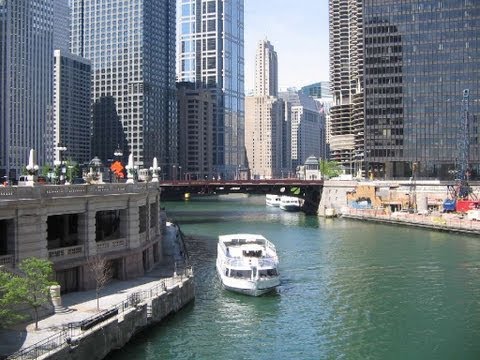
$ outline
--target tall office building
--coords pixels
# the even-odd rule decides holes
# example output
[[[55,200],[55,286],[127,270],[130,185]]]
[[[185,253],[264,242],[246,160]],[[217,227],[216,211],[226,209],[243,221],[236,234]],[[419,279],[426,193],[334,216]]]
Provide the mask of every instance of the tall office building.
[[[480,128],[479,124],[480,102],[480,2],[471,0],[461,1],[427,1],[409,0],[400,2],[392,0],[364,0],[365,46],[365,154],[368,167],[374,177],[412,177],[413,164],[417,163],[415,176],[452,179],[461,165],[461,157],[457,148],[469,148],[467,159],[471,177],[478,178],[480,174]],[[463,131],[464,119],[462,107],[464,89],[469,89],[467,131]]]
[[[282,134],[284,114],[283,109],[283,101],[273,96],[250,96],[246,97],[245,130],[245,143],[248,162],[251,176],[255,178],[267,179],[280,177],[282,172],[282,155],[284,154],[282,146]]]
[[[54,12],[54,30],[53,45],[55,50],[58,49],[65,53],[70,51],[70,24],[71,20],[70,11],[69,0],[53,0],[54,6],[53,10]]]
[[[325,116],[317,102],[311,97],[292,89],[285,92],[280,92],[279,96],[286,104],[286,109],[290,110],[291,133],[291,150],[290,148],[292,167],[295,168],[304,164],[308,157],[313,156],[324,159],[326,157],[325,130]]]
[[[315,99],[329,99],[332,97],[330,89],[330,82],[328,81],[323,81],[321,82],[320,82],[308,85],[302,87],[300,91],[309,96],[310,96]]]
[[[198,87],[203,87],[210,90],[216,104],[213,119],[213,156],[214,172],[224,178],[234,178],[238,171],[238,167],[244,165],[245,161],[244,130],[244,0],[180,0],[179,5],[179,54],[178,61],[179,81],[195,82]]]
[[[58,49],[54,51],[54,141],[53,143],[56,147],[55,160],[59,161],[64,160],[72,160],[80,164],[87,163],[91,160],[90,149],[90,105],[91,97],[90,88],[91,66],[88,60],[64,51]],[[59,148],[62,149],[62,155],[59,154]]]
[[[251,176],[255,178],[269,179],[281,176],[284,152],[282,143],[283,137],[284,106],[283,101],[277,98],[278,92],[278,73],[277,54],[268,40],[260,40],[257,46],[255,66],[255,85],[254,96],[247,96],[245,104],[245,143],[247,158]]]
[[[331,90],[333,98],[333,104],[330,110],[330,155],[331,159],[339,162],[352,174],[356,173],[356,167],[363,167],[364,153],[363,76],[363,45],[362,0],[329,0],[329,19],[330,75]]]
[[[28,160],[30,148],[36,149],[37,164],[44,165],[47,143],[45,138],[47,123],[52,117],[53,41],[53,5],[51,0],[16,0],[14,1],[0,1],[0,67],[1,71],[0,82],[0,176],[7,176],[17,179]]]
[[[254,96],[278,96],[278,65],[277,54],[270,42],[266,39],[258,42],[256,54],[255,69],[255,83]]]
[[[157,157],[160,167],[177,162],[177,122],[175,70],[176,0],[134,0],[126,2],[121,0],[72,0],[72,53],[91,60],[92,72],[92,115],[92,156],[98,156],[104,161],[111,159],[118,146],[124,147],[124,157],[132,152],[136,166],[151,167],[153,158]]]
[[[178,83],[178,101],[179,153],[179,162],[177,165],[182,167],[183,173],[180,170],[178,175],[185,179],[191,179],[200,180],[210,177],[213,171],[213,137],[212,120],[215,104],[211,94],[207,89],[197,88],[194,83]],[[176,176],[172,171],[172,175]]]

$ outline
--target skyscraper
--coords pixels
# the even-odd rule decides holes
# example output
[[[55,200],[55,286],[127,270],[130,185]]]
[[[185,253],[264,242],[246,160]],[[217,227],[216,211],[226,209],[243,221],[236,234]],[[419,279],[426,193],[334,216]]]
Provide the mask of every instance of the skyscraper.
[[[269,41],[265,39],[266,40],[259,41],[257,46],[255,66],[255,85],[254,96],[278,96],[278,63],[277,54]]]
[[[65,53],[70,51],[70,24],[71,20],[70,13],[69,0],[53,0],[54,4],[54,32],[53,43],[54,49],[62,50],[64,54]]]
[[[453,179],[462,162],[458,149],[466,145],[469,149],[467,157],[470,177],[480,177],[480,128],[479,124],[480,102],[480,1],[424,1],[364,0],[365,68],[365,154],[369,169],[375,177],[411,177],[415,166],[417,176],[444,179]],[[463,91],[469,89],[467,131],[463,131],[463,114],[462,109]]]
[[[91,102],[90,87],[91,67],[89,61],[85,59],[67,52],[57,49],[54,53],[54,138],[53,146],[58,148],[55,154],[55,160],[59,161],[64,160],[72,160],[80,164],[87,163],[91,160],[90,149],[91,142],[90,135],[90,100]],[[58,152],[59,145],[63,148],[61,156]]]
[[[182,166],[184,175],[186,179],[202,180],[211,175],[213,170],[213,140],[212,121],[215,104],[210,93],[207,89],[197,88],[194,83],[178,83],[178,116],[179,138],[179,166]]]
[[[157,157],[159,165],[177,162],[177,140],[175,66],[176,4],[175,0],[134,0],[126,2],[121,0],[73,0],[72,9],[72,53],[91,60],[93,76],[92,95],[93,110],[92,127],[93,131],[92,146],[92,156],[98,156],[104,161],[112,158],[115,150],[119,146],[125,148],[124,155],[133,154],[136,165],[147,167],[151,165],[153,157]]]
[[[309,96],[313,97],[315,99],[331,98],[332,96],[330,90],[330,82],[328,81],[324,81],[320,82],[308,85],[302,87],[300,91],[304,93]]]
[[[0,67],[1,71],[0,82],[0,176],[19,177],[22,169],[27,163],[30,149],[35,148],[37,155],[37,161],[40,165],[44,164],[47,144],[45,137],[46,133],[47,122],[52,119],[53,43],[53,4],[51,0],[16,0],[14,1],[0,1]]]
[[[325,131],[325,116],[321,109],[320,104],[315,101],[312,97],[306,95],[300,91],[289,90],[278,95],[286,104],[286,109],[290,110],[291,132],[291,150],[290,148],[292,167],[295,168],[304,164],[308,157],[313,156],[317,158],[326,158]]]
[[[245,164],[244,129],[244,0],[182,0],[179,4],[179,55],[178,59],[179,81],[195,82],[198,87],[209,88],[216,104],[213,117],[213,158],[214,173],[219,174],[223,178],[234,178],[238,171],[238,166]]]
[[[284,105],[282,100],[277,98],[278,90],[278,73],[277,54],[268,40],[260,40],[257,46],[255,66],[255,85],[254,96],[247,96],[245,106],[245,144],[248,163],[251,175],[255,178],[273,178],[281,176],[284,152],[282,142],[283,138]]]
[[[330,110],[330,159],[340,162],[351,174],[355,173],[355,166],[362,166],[364,157],[363,77],[363,45],[362,0],[330,0],[329,5],[330,80],[333,104]]]

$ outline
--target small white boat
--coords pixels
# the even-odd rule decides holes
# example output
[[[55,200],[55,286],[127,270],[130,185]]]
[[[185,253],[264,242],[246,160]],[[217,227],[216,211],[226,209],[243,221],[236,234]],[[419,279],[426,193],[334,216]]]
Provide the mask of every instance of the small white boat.
[[[275,246],[262,235],[254,234],[230,234],[228,235],[220,235],[218,240],[216,265],[217,271],[222,283],[223,287],[228,290],[253,296],[258,296],[266,293],[274,289],[280,284],[280,279],[278,269],[278,259]]]
[[[301,203],[299,198],[295,197],[285,196],[281,196],[280,203],[280,209],[293,212],[294,211],[300,211],[301,207]]]
[[[280,203],[281,196],[280,195],[268,194],[266,196],[266,205],[270,206],[279,207]]]

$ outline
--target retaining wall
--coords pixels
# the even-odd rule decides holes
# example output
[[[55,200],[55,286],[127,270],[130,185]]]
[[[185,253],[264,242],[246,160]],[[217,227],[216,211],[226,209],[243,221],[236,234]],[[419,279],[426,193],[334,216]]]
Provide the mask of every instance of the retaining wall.
[[[135,334],[149,326],[153,325],[162,321],[168,315],[178,311],[194,299],[194,282],[193,277],[184,280],[184,282],[170,289],[165,293],[151,299],[147,302],[140,303],[136,307],[124,312],[116,317],[104,322],[96,327],[91,331],[77,338],[71,337],[71,342],[52,354],[45,355],[42,359],[57,360],[81,360],[86,359],[90,360],[103,359],[110,351],[122,348]],[[151,314],[147,311],[151,305]]]

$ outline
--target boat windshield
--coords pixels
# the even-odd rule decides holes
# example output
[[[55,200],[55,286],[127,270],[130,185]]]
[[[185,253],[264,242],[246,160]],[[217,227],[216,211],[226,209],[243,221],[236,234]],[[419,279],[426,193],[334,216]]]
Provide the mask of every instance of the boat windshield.
[[[243,252],[243,256],[248,257],[258,257],[258,258],[262,256],[262,251],[260,250],[244,250]]]
[[[230,272],[230,277],[239,278],[246,278],[250,279],[251,275],[251,270],[240,270],[232,269]]]
[[[269,277],[277,276],[278,274],[276,269],[263,269],[258,271],[259,275],[260,278]]]

